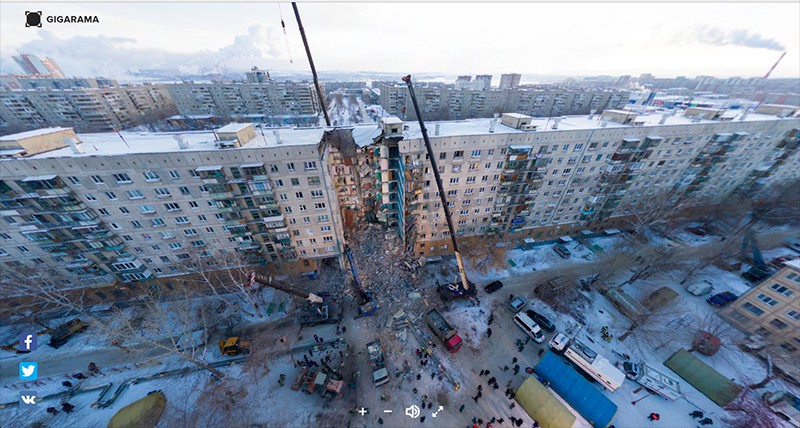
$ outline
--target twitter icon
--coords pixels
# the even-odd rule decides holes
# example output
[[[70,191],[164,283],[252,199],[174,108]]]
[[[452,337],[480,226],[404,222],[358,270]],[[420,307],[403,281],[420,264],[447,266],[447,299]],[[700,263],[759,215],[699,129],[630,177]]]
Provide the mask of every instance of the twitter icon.
[[[37,380],[38,376],[38,364],[35,362],[19,362],[19,376],[20,380]]]

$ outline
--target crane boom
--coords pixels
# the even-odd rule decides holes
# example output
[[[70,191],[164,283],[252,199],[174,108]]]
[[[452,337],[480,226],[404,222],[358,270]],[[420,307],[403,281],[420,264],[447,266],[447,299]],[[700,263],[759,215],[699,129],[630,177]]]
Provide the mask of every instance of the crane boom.
[[[411,80],[411,75],[407,75],[401,79],[407,84],[412,101],[418,120],[426,147],[429,159],[431,163],[435,179],[438,189],[448,228],[457,262],[458,267],[464,289],[469,290],[469,285],[463,263],[462,257],[459,251],[456,238],[456,234],[441,178],[429,138],[422,117],[415,94]]]
[[[771,74],[781,61],[783,59],[787,52],[783,52],[782,54],[774,64],[769,70],[764,77],[764,79],[768,79]]]
[[[272,280],[272,276],[268,277],[251,272],[249,279],[249,285],[251,286],[256,282],[264,286],[265,286],[283,291],[296,297],[299,297],[307,300],[311,303],[323,303],[323,298],[307,291],[297,289],[287,284]]]

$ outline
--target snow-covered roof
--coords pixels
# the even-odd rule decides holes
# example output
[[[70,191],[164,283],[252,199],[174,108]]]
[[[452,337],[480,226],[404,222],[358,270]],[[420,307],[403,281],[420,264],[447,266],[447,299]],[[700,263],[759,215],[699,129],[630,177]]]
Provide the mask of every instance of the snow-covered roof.
[[[531,124],[537,127],[538,131],[527,131],[515,129],[499,123],[495,124],[494,134],[538,133],[577,130],[588,130],[606,128],[631,128],[635,126],[608,121],[603,121],[598,114],[593,119],[589,119],[587,114],[579,116],[562,116],[557,130],[551,129],[555,118],[540,117],[532,119]],[[455,136],[488,135],[492,118],[475,119],[458,120],[434,122],[425,122],[431,138]],[[693,123],[693,118],[676,115],[667,117],[663,125],[658,124],[663,118],[664,110],[651,113],[639,114],[636,121],[643,123],[634,127],[647,126],[662,126],[696,124],[708,124],[725,123],[718,120],[701,119]],[[749,113],[743,122],[762,121],[797,120],[796,118],[782,118],[772,115]],[[409,129],[404,132],[405,139],[421,139],[422,137],[418,122],[408,120],[405,124]],[[436,124],[440,125],[438,134],[431,133]],[[741,121],[741,113],[734,121]],[[637,114],[632,111],[632,116]]]
[[[524,115],[526,114],[514,113],[505,113],[502,115],[506,116],[519,119],[532,118],[532,116]]]
[[[45,128],[27,131],[14,134],[7,135],[0,137],[0,141],[13,141],[45,135],[70,129],[72,128],[54,127],[52,128]]]
[[[795,269],[800,271],[800,259],[797,259],[793,260],[785,262],[785,265],[787,265]]]
[[[124,132],[114,133],[77,134],[85,153],[74,153],[70,146],[30,156],[24,159],[35,159],[69,157],[108,156],[132,154],[161,153],[193,151],[206,151],[219,150],[214,134],[209,131],[165,132]],[[256,133],[256,137],[245,144],[241,148],[276,147],[302,145],[317,145],[321,140],[324,129],[320,128],[270,128]],[[189,145],[186,149],[180,149],[174,137],[178,135]],[[279,132],[280,144],[275,136],[275,132]],[[236,147],[224,150],[238,150]]]
[[[386,117],[381,119],[382,123],[387,124],[399,124],[403,123],[403,121],[397,117],[393,116],[389,116],[391,117]]]
[[[370,145],[374,143],[376,138],[380,135],[382,131],[381,128],[375,125],[370,125],[368,126],[355,126],[352,131],[352,135],[356,144],[362,148]]]
[[[216,130],[217,132],[228,133],[234,132],[232,133],[238,132],[252,125],[251,123],[230,123]]]

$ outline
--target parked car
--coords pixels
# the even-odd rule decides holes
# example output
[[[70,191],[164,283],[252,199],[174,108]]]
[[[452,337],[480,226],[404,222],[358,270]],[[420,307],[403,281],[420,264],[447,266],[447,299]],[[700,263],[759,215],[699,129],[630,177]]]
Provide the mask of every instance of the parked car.
[[[730,292],[726,291],[726,292],[719,293],[708,298],[706,301],[713,306],[718,307],[722,307],[737,299],[739,297],[734,294]]]
[[[552,332],[556,330],[556,326],[548,319],[544,316],[532,310],[527,310],[526,313],[529,317],[544,329],[549,332]]]
[[[711,292],[713,287],[712,283],[706,280],[702,280],[691,284],[686,287],[686,290],[690,293],[696,296],[699,296],[707,294]]]
[[[527,303],[526,299],[525,299],[521,297],[514,297],[516,298],[512,299],[509,305],[513,312],[516,313],[523,309],[526,305]]]
[[[754,266],[740,275],[747,280],[754,283],[764,280],[773,274],[773,268],[769,266]]]
[[[503,285],[501,281],[494,281],[484,287],[485,292],[489,293],[490,294],[501,289]]]
[[[686,231],[698,236],[704,237],[708,235],[709,234],[708,230],[702,227],[688,227],[684,229],[686,230]]]
[[[571,252],[564,246],[560,244],[556,244],[555,246],[554,244],[553,250],[561,257],[565,259],[567,259],[571,257]]]
[[[786,262],[794,260],[800,258],[800,256],[796,255],[785,255],[780,257],[777,257],[769,262],[769,266],[771,266],[777,269],[781,269],[785,266]]]

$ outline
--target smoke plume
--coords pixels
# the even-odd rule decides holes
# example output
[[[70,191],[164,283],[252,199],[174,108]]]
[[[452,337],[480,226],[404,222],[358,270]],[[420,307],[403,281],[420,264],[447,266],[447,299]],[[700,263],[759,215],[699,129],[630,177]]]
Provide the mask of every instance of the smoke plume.
[[[724,30],[718,27],[714,27],[707,25],[699,25],[693,27],[690,31],[695,41],[700,43],[719,46],[728,45],[733,45],[761,49],[767,49],[777,51],[782,51],[786,49],[780,42],[774,39],[765,37],[760,34],[743,29]]]

